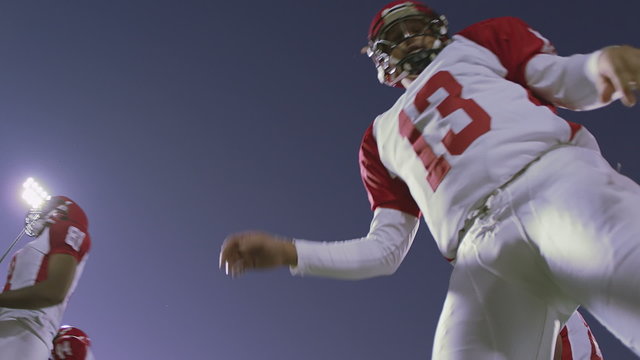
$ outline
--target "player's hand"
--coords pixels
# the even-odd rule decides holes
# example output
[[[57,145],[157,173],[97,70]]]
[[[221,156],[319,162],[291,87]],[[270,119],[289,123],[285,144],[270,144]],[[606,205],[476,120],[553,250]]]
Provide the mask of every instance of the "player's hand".
[[[606,103],[611,101],[613,94],[617,92],[622,95],[622,103],[629,107],[635,105],[636,99],[634,92],[640,88],[640,49],[630,46],[624,45],[622,46],[612,46],[604,48],[598,60],[598,70],[603,87],[601,91],[601,100]]]
[[[226,274],[233,277],[243,274],[246,270],[257,269],[265,269],[283,266],[295,266],[297,263],[297,256],[295,246],[292,241],[270,234],[262,232],[244,232],[231,235],[223,242],[220,254],[219,263],[220,270],[224,268]]]

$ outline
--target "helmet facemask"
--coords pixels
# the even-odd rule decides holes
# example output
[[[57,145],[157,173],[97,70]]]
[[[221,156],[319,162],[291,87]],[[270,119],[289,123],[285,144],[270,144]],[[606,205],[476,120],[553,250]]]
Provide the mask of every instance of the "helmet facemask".
[[[41,216],[42,212],[38,210],[30,209],[25,218],[25,224],[24,229],[26,234],[31,237],[36,237],[41,234],[46,226],[46,222]]]
[[[52,198],[40,208],[34,208],[30,209],[25,217],[25,224],[24,229],[26,234],[31,237],[38,237],[48,225],[54,222],[59,217],[68,211],[68,207],[71,203],[70,201],[62,200],[58,198]]]
[[[383,11],[380,17],[372,26],[372,31],[367,49],[367,54],[373,61],[378,71],[378,78],[381,83],[392,86],[400,86],[400,81],[410,75],[418,75],[430,64],[437,55],[450,41],[447,32],[447,21],[445,17],[436,14],[425,7],[419,7],[410,1],[392,7]],[[427,39],[431,44],[426,46]]]

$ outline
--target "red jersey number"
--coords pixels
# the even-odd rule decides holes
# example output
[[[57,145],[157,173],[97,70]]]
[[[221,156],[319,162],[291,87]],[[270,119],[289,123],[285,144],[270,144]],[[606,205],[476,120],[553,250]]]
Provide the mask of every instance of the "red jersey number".
[[[444,89],[448,95],[436,108],[443,119],[457,110],[462,110],[471,119],[470,123],[457,133],[452,130],[447,132],[441,141],[451,155],[460,155],[479,137],[490,130],[490,116],[472,99],[461,98],[462,87],[448,71],[441,71],[432,76],[418,92],[413,103],[420,114],[431,104],[427,99],[439,89]],[[451,167],[443,155],[436,156],[431,146],[427,143],[422,135],[405,111],[401,111],[399,118],[399,130],[401,135],[409,140],[428,172],[427,180],[434,192],[446,175]]]

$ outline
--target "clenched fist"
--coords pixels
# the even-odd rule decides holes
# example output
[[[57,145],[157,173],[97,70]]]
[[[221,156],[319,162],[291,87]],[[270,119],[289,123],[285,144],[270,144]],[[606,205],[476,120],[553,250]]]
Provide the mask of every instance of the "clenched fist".
[[[601,100],[609,103],[614,93],[619,93],[622,97],[621,101],[627,106],[633,106],[636,102],[636,98],[634,92],[640,89],[640,49],[630,46],[612,46],[604,48],[598,60],[598,72],[601,91]]]
[[[224,242],[221,249],[219,261],[219,267],[225,269],[225,273],[233,277],[243,274],[246,270],[255,269],[265,269],[283,266],[293,266],[297,265],[297,255],[295,246],[291,240],[280,237],[267,233],[266,232],[245,232],[230,235]]]

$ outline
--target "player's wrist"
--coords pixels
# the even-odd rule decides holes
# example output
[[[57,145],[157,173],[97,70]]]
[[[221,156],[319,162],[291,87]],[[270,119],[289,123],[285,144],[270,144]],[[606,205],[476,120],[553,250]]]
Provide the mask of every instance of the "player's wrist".
[[[298,260],[297,256],[297,252],[294,241],[291,239],[283,239],[282,243],[283,247],[284,263],[283,265],[292,266],[297,266]]]

